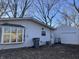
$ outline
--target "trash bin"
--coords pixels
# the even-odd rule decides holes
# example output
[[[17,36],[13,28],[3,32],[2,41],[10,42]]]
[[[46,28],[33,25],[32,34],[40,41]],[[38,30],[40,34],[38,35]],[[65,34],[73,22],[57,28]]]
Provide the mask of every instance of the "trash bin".
[[[58,38],[58,44],[61,44],[61,38]]]
[[[61,38],[55,38],[54,43],[55,44],[61,44]]]
[[[46,45],[49,45],[50,47],[51,42],[50,41],[46,41]]]
[[[59,43],[58,42],[57,38],[55,38],[54,43],[55,44]]]
[[[35,48],[39,48],[39,44],[40,38],[33,38],[34,49]]]

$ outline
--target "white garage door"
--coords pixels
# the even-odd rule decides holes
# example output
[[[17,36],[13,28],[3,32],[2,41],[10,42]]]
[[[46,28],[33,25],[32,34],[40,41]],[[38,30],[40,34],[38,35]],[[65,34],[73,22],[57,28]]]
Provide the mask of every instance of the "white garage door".
[[[61,35],[61,43],[70,44],[77,44],[78,40],[76,32],[65,32],[61,33],[60,37]]]

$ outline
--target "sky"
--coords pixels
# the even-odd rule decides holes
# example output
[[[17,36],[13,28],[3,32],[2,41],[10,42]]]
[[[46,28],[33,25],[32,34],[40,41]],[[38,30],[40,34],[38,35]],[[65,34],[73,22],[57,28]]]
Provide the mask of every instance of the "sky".
[[[67,3],[73,3],[73,0],[60,0],[60,1],[58,5],[55,6],[58,8],[59,8],[59,10],[63,12],[64,11],[68,11],[66,12],[70,15],[75,13],[74,12],[72,9],[74,9]],[[24,17],[28,16],[26,17],[34,17],[34,14],[38,16],[39,18],[40,16],[40,15],[37,11],[36,13],[36,9],[33,4],[32,4],[28,10],[26,12],[26,16]],[[62,13],[61,15],[58,11],[57,15],[53,18],[52,26],[55,26],[53,25],[58,26],[60,22],[63,23],[64,23],[64,21],[62,17]],[[19,6],[23,5],[22,6],[24,5],[20,2],[22,1],[23,2],[26,0],[17,0],[20,1],[19,4]],[[76,0],[76,5],[79,6],[79,0]],[[51,10],[50,16],[55,13],[54,9],[52,12]],[[35,3],[36,1],[37,6],[38,4],[37,0],[33,0]],[[21,11],[18,7],[19,12],[18,10],[19,14],[22,13],[19,11]],[[9,14],[12,16],[12,14],[10,12]],[[52,0],[48,0],[49,1],[54,1]],[[5,14],[4,17],[7,17]],[[43,0],[45,1],[47,1],[45,0]],[[41,19],[42,19],[42,18],[41,17]],[[59,0],[58,0],[58,1],[59,1]]]
[[[61,0],[59,6],[58,6],[60,11],[62,11],[62,12],[66,10],[69,15],[70,13],[70,15],[74,13],[75,12],[71,9],[73,9],[72,6],[71,6],[67,3],[73,3],[73,0]],[[59,25],[59,21],[60,22],[64,23],[62,16],[62,14],[58,13],[57,14],[53,19],[52,25],[55,26],[53,25],[58,26]],[[33,13],[40,17],[38,13],[37,13],[35,9],[30,9],[31,12],[28,13],[32,15]],[[79,6],[79,0],[76,0],[76,5]],[[54,13],[53,10],[52,12]],[[33,15],[33,17],[34,17],[34,16]]]

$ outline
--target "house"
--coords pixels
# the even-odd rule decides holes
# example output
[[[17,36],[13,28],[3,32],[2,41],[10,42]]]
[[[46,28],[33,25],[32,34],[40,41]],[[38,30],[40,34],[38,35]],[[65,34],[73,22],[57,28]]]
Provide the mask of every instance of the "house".
[[[15,48],[28,47],[32,47],[33,45],[33,40],[31,39],[36,38],[40,38],[40,40],[39,44],[41,45],[45,45],[46,43],[46,41],[50,41],[51,40],[52,45],[54,43],[53,39],[54,40],[53,36],[55,36],[51,33],[53,32],[53,28],[50,27],[46,25],[42,22],[30,17],[26,17],[28,18],[9,18],[11,19],[6,18],[0,19],[0,49],[6,49]],[[52,37],[51,39],[50,34],[50,32]]]
[[[78,28],[65,25],[63,25],[59,27],[54,31],[54,36],[56,39],[54,39],[58,41],[60,38],[61,43],[66,44],[74,44],[78,45],[79,43],[79,29]],[[57,39],[57,38],[58,38],[59,39]]]

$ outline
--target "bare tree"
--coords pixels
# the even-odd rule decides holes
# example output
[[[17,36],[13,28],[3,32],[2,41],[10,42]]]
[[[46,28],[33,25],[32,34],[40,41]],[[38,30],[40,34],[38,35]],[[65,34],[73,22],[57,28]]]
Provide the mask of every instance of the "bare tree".
[[[66,13],[69,11],[65,10],[67,11],[59,11],[60,14],[62,14],[62,19],[65,20],[65,25],[71,26],[73,23],[76,27],[78,25],[76,21],[77,21],[77,16],[76,12],[74,12],[70,14]]]
[[[71,12],[72,11],[74,12],[70,13],[66,13],[69,12],[68,8],[64,9],[66,10],[66,12],[62,11],[59,11],[60,14],[62,14],[62,16],[66,23],[66,24],[70,23],[69,24],[70,27],[73,23],[75,26],[79,26],[78,25],[77,19],[78,20],[79,8],[77,5],[76,0],[72,0],[74,1],[72,3],[67,0],[66,2],[69,4]]]
[[[50,25],[51,28],[53,19],[56,15],[58,11],[58,6],[57,5],[59,2],[59,0],[36,0],[38,1],[34,2],[34,5],[36,9],[36,11],[38,14],[39,15],[34,14],[34,17],[41,20],[42,21],[47,25]]]
[[[8,2],[6,1],[5,3],[5,0],[0,0],[0,19],[6,11],[8,6]]]
[[[72,5],[79,14],[79,8],[76,3],[76,0],[73,0],[73,4]],[[78,0],[78,2],[79,2],[79,1]]]
[[[18,17],[23,18],[24,17],[27,10],[31,5],[32,4],[32,0],[6,0],[10,3],[8,3],[8,7],[6,12],[7,16],[15,18]]]
[[[68,3],[66,4],[68,4],[72,7],[79,13],[79,5],[78,7],[77,2],[79,2],[79,0],[72,0],[72,2],[68,1],[70,0],[66,0],[64,1]]]

